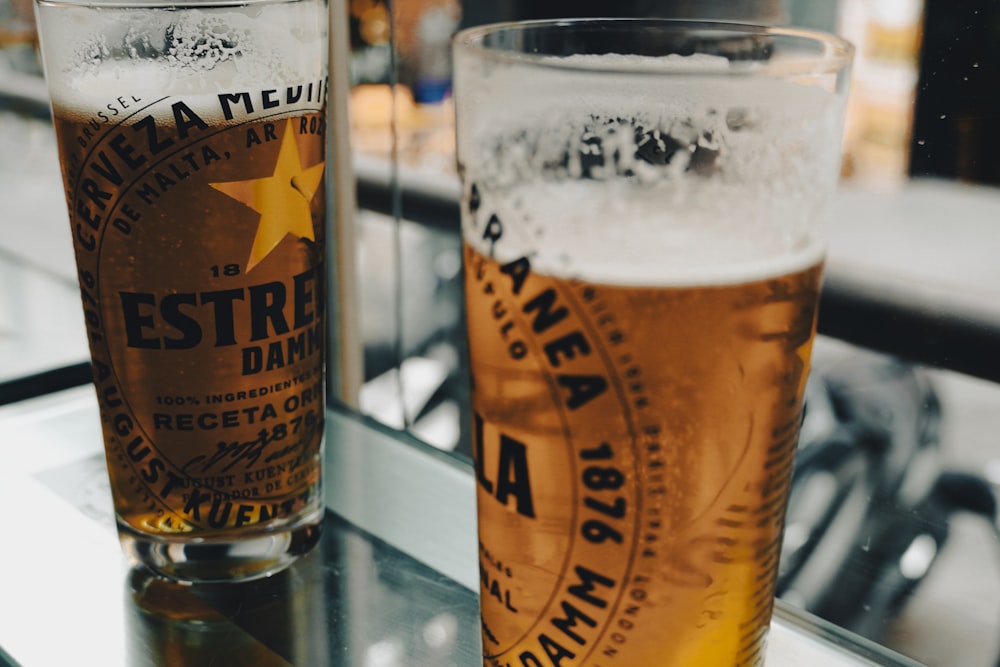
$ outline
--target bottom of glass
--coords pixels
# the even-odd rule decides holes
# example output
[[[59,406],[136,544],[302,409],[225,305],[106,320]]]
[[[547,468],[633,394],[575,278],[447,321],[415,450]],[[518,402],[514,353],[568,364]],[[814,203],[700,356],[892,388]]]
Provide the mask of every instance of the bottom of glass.
[[[146,567],[154,573],[182,583],[203,583],[254,580],[272,575],[286,568],[314,547],[319,541],[324,509],[320,507],[291,524],[287,524],[276,529],[258,530],[224,536],[205,537],[152,535],[140,532],[118,520],[118,533],[123,550],[133,564]]]

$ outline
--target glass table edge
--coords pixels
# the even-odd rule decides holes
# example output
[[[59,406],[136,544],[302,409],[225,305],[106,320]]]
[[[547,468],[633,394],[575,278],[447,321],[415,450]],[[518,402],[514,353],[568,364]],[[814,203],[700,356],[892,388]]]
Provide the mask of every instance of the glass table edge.
[[[472,463],[443,453],[405,433],[393,430],[345,408],[334,406],[328,409],[328,452],[324,484],[328,507],[351,522],[475,592],[479,590],[478,545],[476,538],[475,485]],[[920,663],[778,599],[775,604],[769,653],[773,652],[775,642],[793,637],[818,645],[852,660],[852,664],[891,667],[922,667]],[[358,458],[354,448],[359,446],[371,448],[369,459],[381,462],[378,470],[367,470],[362,476],[352,464]],[[418,498],[419,502],[393,504],[389,512],[383,505],[390,492]],[[352,486],[350,479],[366,478],[364,495],[360,496]],[[419,484],[425,476],[435,478],[435,484]],[[436,539],[425,539],[432,529]],[[440,525],[450,526],[448,531],[440,531]],[[414,473],[423,468],[427,475]]]
[[[327,409],[327,434],[324,491],[328,508],[359,528],[403,552],[477,594],[479,587],[474,474],[471,463],[451,456],[411,437],[340,406]],[[768,666],[798,665],[788,660],[790,655],[830,658],[818,664],[846,667],[917,667],[921,664],[780,601],[776,604],[768,653]],[[62,421],[74,429],[73,437],[88,456],[102,450],[96,396],[90,386],[84,386],[0,407],[0,433],[13,424],[25,432],[23,424],[34,422],[42,445],[57,432],[52,422]],[[13,667],[18,664],[0,646],[0,667]]]

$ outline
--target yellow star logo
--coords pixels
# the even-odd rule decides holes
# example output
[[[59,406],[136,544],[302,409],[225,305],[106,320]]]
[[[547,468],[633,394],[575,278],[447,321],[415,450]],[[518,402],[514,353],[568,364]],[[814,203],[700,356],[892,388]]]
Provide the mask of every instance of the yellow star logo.
[[[324,161],[304,169],[301,164],[292,121],[288,119],[273,174],[263,178],[210,184],[213,188],[243,203],[260,214],[258,226],[245,271],[250,271],[260,262],[289,234],[315,241],[310,204],[322,181]]]

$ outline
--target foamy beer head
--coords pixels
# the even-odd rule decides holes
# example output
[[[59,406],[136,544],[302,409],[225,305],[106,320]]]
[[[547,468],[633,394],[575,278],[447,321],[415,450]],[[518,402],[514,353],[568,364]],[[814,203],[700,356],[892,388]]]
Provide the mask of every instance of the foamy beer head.
[[[75,109],[85,114],[107,109],[109,95],[211,95],[219,91],[255,90],[264,82],[313,81],[326,77],[326,8],[323,2],[292,2],[202,3],[192,0],[173,4],[174,10],[166,11],[161,2],[106,2],[91,0],[84,2],[37,3],[37,16],[46,76],[53,102],[60,109]]]
[[[842,43],[818,43],[807,35],[776,33],[762,28],[748,34],[722,26],[625,21],[596,27],[579,24],[579,36],[567,45],[545,37],[543,25],[528,25],[500,33],[472,31],[457,43],[455,80],[458,128],[458,158],[465,185],[465,231],[468,242],[513,256],[530,252],[551,271],[617,277],[619,281],[657,284],[719,282],[776,271],[796,257],[815,260],[823,245],[823,227],[837,174],[848,48]],[[502,222],[503,239],[493,239],[488,231],[490,215]]]
[[[491,666],[594,665],[762,665],[815,322],[824,249],[823,225],[836,181],[848,46],[830,37],[715,24],[597,20],[496,26],[469,30],[458,37],[454,54],[459,166],[463,182],[464,276],[477,496],[483,663]]]

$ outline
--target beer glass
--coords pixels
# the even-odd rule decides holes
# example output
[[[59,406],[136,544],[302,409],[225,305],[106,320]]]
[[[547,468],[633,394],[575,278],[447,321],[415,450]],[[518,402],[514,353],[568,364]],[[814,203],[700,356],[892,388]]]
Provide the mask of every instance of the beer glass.
[[[462,217],[474,460],[477,489],[484,664],[498,666],[636,665],[673,667],[759,665],[763,660],[824,260],[823,222],[838,178],[842,115],[852,47],[834,37],[797,30],[665,20],[572,20],[504,24],[468,29],[454,39],[458,166],[463,182]]]
[[[137,563],[180,581],[208,581],[260,577],[281,569],[316,543],[323,512],[320,471],[324,416],[324,180],[327,61],[327,12],[325,0],[180,1],[138,0],[38,0],[36,11],[59,151],[119,533],[125,552]]]

